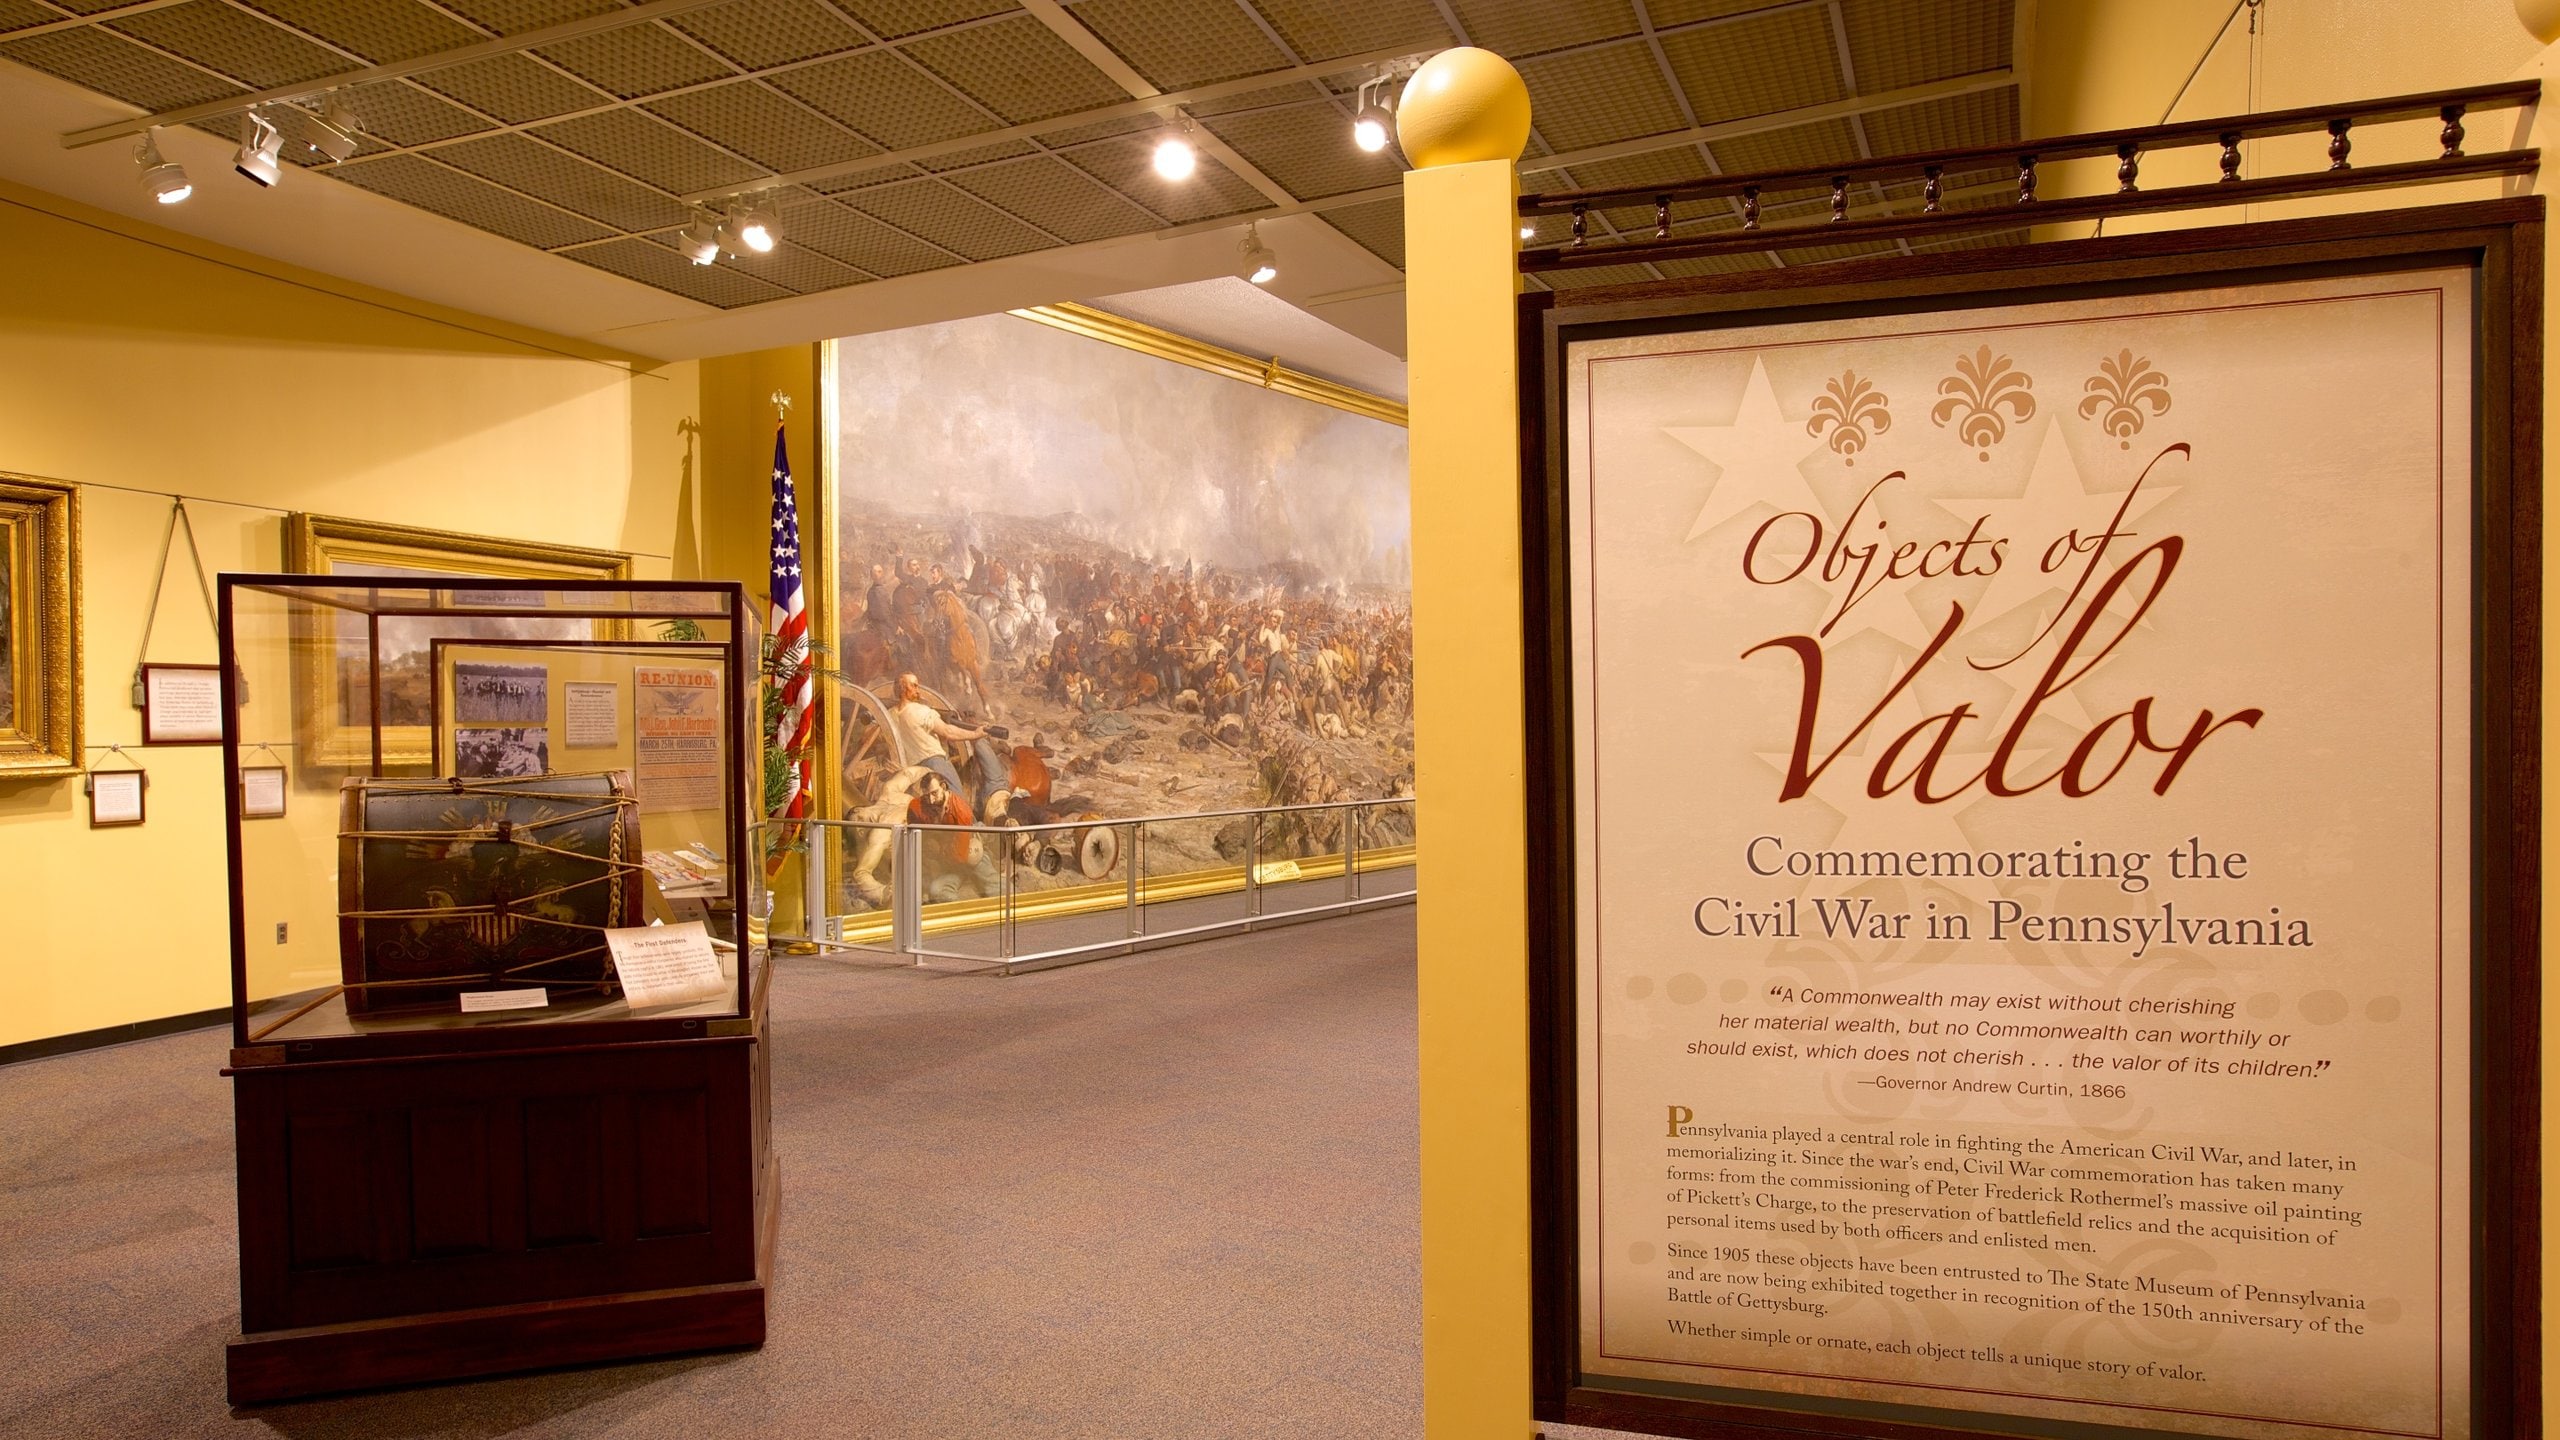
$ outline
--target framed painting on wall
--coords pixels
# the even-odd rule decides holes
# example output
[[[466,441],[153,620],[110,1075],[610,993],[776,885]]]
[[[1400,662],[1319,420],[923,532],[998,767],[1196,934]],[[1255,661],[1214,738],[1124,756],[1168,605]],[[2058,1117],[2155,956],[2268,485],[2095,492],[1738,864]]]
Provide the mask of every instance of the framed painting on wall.
[[[0,472],[0,781],[79,774],[84,760],[80,640],[77,490],[69,484]]]
[[[1851,263],[1748,285],[1725,279],[1526,296],[1523,346],[1538,388],[1523,505],[1529,578],[1536,1349],[1540,1417],[1674,1435],[2170,1434],[2253,1440],[2518,1434],[2538,1412],[2538,1177],[2541,203],[2536,199]]]
[[[540,587],[543,580],[620,580],[631,578],[632,557],[620,552],[480,536],[296,512],[286,520],[286,560],[293,572],[378,582],[382,588],[431,591],[453,604],[488,609],[490,617],[462,623],[441,622],[432,634],[419,622],[383,616],[378,650],[364,644],[364,616],[312,606],[296,656],[296,683],[305,686],[316,733],[297,737],[323,765],[359,768],[373,763],[376,727],[380,733],[380,763],[385,769],[429,767],[434,759],[435,702],[430,652],[436,640],[470,639],[579,641],[614,638],[617,621],[539,615],[561,597]],[[371,649],[382,663],[378,673],[356,659]],[[455,576],[487,580],[486,586],[456,587]]]

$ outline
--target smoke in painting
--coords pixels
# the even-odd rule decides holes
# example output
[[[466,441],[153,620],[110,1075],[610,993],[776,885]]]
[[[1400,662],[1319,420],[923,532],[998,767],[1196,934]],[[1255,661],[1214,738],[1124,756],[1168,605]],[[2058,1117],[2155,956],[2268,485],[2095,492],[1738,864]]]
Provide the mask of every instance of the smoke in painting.
[[[1410,795],[1413,775],[1406,432],[1400,427],[1012,316],[996,315],[837,342],[840,636],[843,791],[849,819],[1035,824]],[[1151,872],[1181,861],[1234,864],[1246,857],[1245,821],[1150,827]],[[1109,830],[1013,847],[1044,875],[1112,873]],[[951,851],[928,887],[934,900],[995,893],[999,858],[980,845]],[[1264,855],[1315,854],[1340,845],[1338,818],[1266,822]],[[880,903],[878,856],[850,866],[847,901]],[[1403,812],[1395,835],[1361,836],[1363,845],[1410,840]]]

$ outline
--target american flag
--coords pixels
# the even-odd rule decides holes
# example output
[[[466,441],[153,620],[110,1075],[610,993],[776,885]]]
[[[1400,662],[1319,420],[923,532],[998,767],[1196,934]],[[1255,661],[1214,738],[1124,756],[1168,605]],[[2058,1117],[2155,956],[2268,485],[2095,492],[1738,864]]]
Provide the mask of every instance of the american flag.
[[[782,702],[771,744],[780,750],[799,754],[788,773],[785,794],[770,818],[793,821],[804,818],[808,807],[809,765],[806,751],[811,734],[813,678],[809,670],[808,620],[803,600],[801,554],[795,493],[789,466],[784,431],[777,424],[772,473],[772,548],[770,584],[774,680]],[[781,858],[779,848],[768,862]]]

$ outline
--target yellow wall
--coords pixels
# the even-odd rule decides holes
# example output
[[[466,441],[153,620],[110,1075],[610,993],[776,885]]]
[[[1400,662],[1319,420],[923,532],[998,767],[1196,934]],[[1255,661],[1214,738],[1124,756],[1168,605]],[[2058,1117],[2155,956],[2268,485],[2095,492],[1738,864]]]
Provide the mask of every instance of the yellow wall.
[[[0,782],[0,871],[12,900],[5,962],[0,962],[0,1045],[204,1010],[228,1004],[227,910],[218,748],[142,748],[129,690],[171,492],[186,494],[209,569],[279,571],[283,511],[297,510],[630,551],[642,576],[761,573],[705,567],[699,540],[723,513],[747,502],[761,523],[764,462],[751,467],[751,501],[722,503],[737,477],[704,479],[688,430],[700,414],[697,364],[649,367],[572,342],[363,290],[11,186],[0,193],[0,469],[80,483],[87,740],[127,745],[151,775],[145,827],[91,831],[79,781]],[[177,558],[150,646],[152,660],[212,662],[214,638],[192,575]],[[297,789],[288,821],[262,822],[258,843],[333,859],[334,807]],[[334,935],[324,903],[292,906],[293,970],[333,968]]]
[[[776,391],[788,399],[783,421],[800,514],[804,604],[811,606],[812,639],[826,655],[832,640],[816,598],[832,592],[826,565],[833,548],[824,542],[827,512],[822,448],[817,442],[821,426],[820,346],[810,344],[718,357],[702,362],[700,384],[705,466],[734,499],[707,512],[701,533],[700,563],[704,576],[742,579],[759,622],[768,621],[770,566],[770,487]],[[785,933],[800,929],[800,872],[796,862],[768,882],[776,897],[775,928]],[[819,734],[830,728],[832,686],[816,686]],[[818,802],[830,795],[828,766],[813,765]],[[836,814],[830,804],[812,803],[809,814]]]

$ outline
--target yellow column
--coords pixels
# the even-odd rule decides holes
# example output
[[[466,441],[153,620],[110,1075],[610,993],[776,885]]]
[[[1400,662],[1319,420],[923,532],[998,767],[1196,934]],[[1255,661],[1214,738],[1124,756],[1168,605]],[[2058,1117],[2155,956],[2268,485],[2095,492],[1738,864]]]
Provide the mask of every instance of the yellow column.
[[[1415,168],[1405,179],[1417,779],[1422,834],[1418,972],[1425,1411],[1428,1440],[1526,1436],[1531,1431],[1525,859],[1515,323],[1517,158],[1529,128],[1526,89],[1505,61],[1479,49],[1436,56],[1409,83],[1399,113],[1399,137]]]

